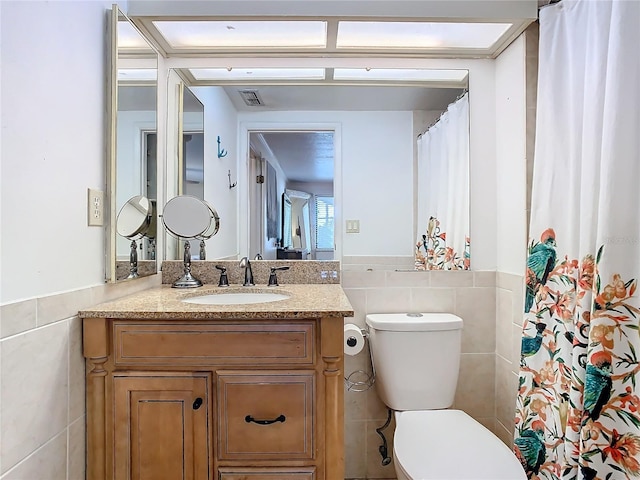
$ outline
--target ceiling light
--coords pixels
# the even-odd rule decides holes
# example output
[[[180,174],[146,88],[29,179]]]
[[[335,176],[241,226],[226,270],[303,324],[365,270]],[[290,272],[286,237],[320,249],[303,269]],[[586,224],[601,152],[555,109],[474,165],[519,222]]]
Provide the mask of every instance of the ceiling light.
[[[457,83],[466,81],[468,72],[465,68],[460,70],[454,69],[445,70],[427,69],[389,68],[375,68],[368,67],[364,68],[334,68],[334,80],[368,80],[405,82],[409,81],[424,82],[453,82]]]
[[[511,27],[512,23],[464,23],[442,22],[346,22],[340,21],[338,27],[337,48],[358,48],[381,49],[408,48],[424,49],[445,48],[490,48]]]
[[[208,69],[189,69],[196,80],[218,80],[222,81],[255,80],[313,80],[324,79],[324,68],[254,68],[250,69],[234,68],[212,68]]]
[[[174,21],[153,21],[154,25],[173,48],[205,47],[214,48],[258,48],[281,47],[312,48],[324,48],[326,44],[327,23],[322,21]]]

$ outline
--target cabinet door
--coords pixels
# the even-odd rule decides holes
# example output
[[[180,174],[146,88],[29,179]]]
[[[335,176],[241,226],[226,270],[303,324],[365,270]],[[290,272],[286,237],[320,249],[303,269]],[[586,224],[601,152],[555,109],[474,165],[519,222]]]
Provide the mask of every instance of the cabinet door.
[[[160,479],[191,480],[206,480],[209,476],[209,441],[210,399],[209,390],[211,382],[209,374],[166,374],[158,373],[121,375],[114,376],[114,480],[156,480]]]

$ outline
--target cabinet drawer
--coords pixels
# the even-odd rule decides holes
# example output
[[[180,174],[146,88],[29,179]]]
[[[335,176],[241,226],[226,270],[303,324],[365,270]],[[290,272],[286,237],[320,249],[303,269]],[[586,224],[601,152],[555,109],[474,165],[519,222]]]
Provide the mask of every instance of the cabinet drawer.
[[[314,364],[314,345],[315,323],[311,321],[298,323],[292,322],[282,323],[204,324],[179,322],[158,324],[133,324],[125,322],[114,321],[114,335],[115,365],[170,365],[261,364]]]
[[[217,375],[218,441],[217,455],[220,460],[245,460],[250,459],[261,460],[310,459],[314,458],[315,371],[296,371],[286,374],[276,371],[219,371]]]
[[[285,468],[287,467],[277,468],[231,468],[221,467],[219,470],[218,480],[309,480],[315,480],[315,468],[311,467]]]

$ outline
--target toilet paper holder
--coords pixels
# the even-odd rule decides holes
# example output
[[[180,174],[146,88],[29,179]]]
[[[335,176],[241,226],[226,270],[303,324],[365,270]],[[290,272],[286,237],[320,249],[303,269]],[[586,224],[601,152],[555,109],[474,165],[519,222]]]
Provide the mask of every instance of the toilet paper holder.
[[[369,354],[371,369],[371,373],[364,370],[356,370],[344,377],[345,385],[348,391],[363,392],[371,388],[375,382],[375,373],[373,369],[373,365],[371,360],[371,356]],[[347,337],[347,346],[352,347],[356,345],[358,340],[356,337]],[[368,331],[364,329],[360,329],[365,341],[369,336]]]
[[[346,342],[349,347],[353,347],[356,346],[358,340],[355,336],[351,336],[347,338]],[[367,332],[363,329],[361,329],[362,336],[366,339],[368,336]]]
[[[348,391],[363,392],[371,388],[375,382],[375,374],[367,372],[363,370],[355,370],[345,377],[344,381]]]

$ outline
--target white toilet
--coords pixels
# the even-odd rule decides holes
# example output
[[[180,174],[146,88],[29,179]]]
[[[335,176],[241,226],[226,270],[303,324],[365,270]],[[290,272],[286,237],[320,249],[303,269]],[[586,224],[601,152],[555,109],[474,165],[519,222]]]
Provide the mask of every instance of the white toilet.
[[[393,314],[368,314],[366,319],[377,390],[384,403],[395,412],[394,456],[396,472],[398,480],[526,480],[526,475],[520,463],[510,449],[485,427],[460,410],[444,410],[452,405],[458,378],[463,320],[453,314],[437,313],[411,314],[397,313]]]

